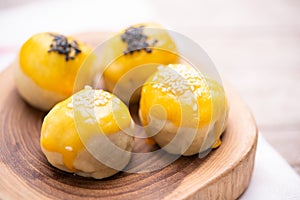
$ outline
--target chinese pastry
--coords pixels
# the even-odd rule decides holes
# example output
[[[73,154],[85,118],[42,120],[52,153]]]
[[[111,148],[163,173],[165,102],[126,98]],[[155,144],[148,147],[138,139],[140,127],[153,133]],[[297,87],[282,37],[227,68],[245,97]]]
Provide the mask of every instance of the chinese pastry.
[[[157,71],[144,83],[141,94],[139,115],[142,123],[148,136],[153,138],[158,145],[170,153],[175,154],[181,154],[187,156],[205,152],[220,145],[220,137],[226,126],[228,108],[225,93],[223,87],[216,81],[201,74],[194,68],[190,66],[181,64],[176,64],[165,66],[159,66]]]
[[[92,70],[92,59],[86,62],[87,69],[82,74],[83,78],[78,79],[76,88],[74,87],[78,71],[83,63],[92,51],[90,47],[73,38],[54,33],[49,33],[47,32],[34,35],[24,43],[20,50],[18,57],[14,65],[15,76],[17,89],[22,97],[32,106],[42,110],[48,111],[58,102],[67,98],[72,95],[75,89],[82,89],[84,85],[92,85],[92,78],[89,70]]]
[[[134,144],[134,124],[127,107],[120,99],[108,92],[101,90],[95,90],[88,87],[75,94],[71,97],[55,105],[45,118],[43,122],[40,141],[42,150],[50,163],[55,167],[67,172],[75,173],[81,176],[99,179],[111,176],[115,174],[126,166],[130,159]],[[109,163],[103,163],[108,160],[112,161]]]
[[[177,63],[178,59],[176,45],[167,30],[156,24],[144,23],[146,24],[139,24],[129,27],[106,42],[104,49],[104,54],[103,58],[105,67],[103,75],[105,84],[107,90],[115,94],[126,103],[132,102],[133,103],[137,103],[139,99],[140,89],[145,81],[156,69],[158,65],[163,64]]]

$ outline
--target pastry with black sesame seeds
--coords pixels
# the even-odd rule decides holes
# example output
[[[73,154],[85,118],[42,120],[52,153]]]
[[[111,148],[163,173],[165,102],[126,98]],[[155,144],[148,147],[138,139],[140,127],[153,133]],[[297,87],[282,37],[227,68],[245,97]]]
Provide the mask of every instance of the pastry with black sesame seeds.
[[[21,48],[17,59],[14,64],[14,68],[16,84],[19,94],[32,106],[42,110],[48,111],[58,102],[67,98],[72,95],[75,89],[75,81],[77,81],[76,89],[82,89],[84,85],[92,85],[95,67],[93,64],[95,58],[91,55],[92,49],[87,45],[70,37],[55,33],[50,33],[46,32],[44,33],[35,34],[24,43]],[[86,68],[80,76],[85,76],[79,80],[77,76],[80,68],[84,62]]]
[[[135,103],[139,102],[140,92],[140,88],[144,82],[156,69],[158,65],[164,64],[179,63],[179,57],[177,54],[177,46],[167,30],[157,24],[151,23],[144,23],[142,24],[137,24],[129,27],[106,42],[104,49],[104,71],[103,75],[105,84],[107,90],[115,94],[126,103],[130,102]]]

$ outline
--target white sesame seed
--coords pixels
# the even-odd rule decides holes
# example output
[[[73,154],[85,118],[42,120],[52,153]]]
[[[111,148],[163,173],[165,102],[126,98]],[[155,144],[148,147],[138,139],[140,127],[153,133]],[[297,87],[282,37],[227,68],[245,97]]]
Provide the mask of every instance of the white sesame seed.
[[[171,65],[165,66],[159,66],[158,68],[158,72],[152,77],[151,81],[155,82],[159,80],[163,82],[159,83],[155,83],[151,86],[156,89],[160,89],[163,92],[171,92],[176,95],[183,94],[186,90],[191,90],[196,93],[197,88],[201,88],[205,80],[203,76],[196,71],[193,67],[186,66],[181,64],[175,65],[169,64]]]
[[[198,106],[196,105],[198,104],[194,104],[193,109],[193,111],[196,111]]]
[[[73,148],[71,146],[67,146],[66,145],[65,150],[69,151],[73,151]]]

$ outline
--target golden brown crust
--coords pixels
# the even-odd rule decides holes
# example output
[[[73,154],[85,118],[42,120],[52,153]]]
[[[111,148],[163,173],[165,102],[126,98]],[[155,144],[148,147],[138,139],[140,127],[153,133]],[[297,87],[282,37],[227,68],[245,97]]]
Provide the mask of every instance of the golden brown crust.
[[[91,138],[87,145],[88,147],[79,152],[73,164],[75,171],[74,173],[86,177],[91,177],[96,179],[100,179],[108,177],[113,175],[119,172],[119,170],[111,168],[112,167],[107,166],[96,159],[99,154],[103,154],[103,152],[99,152],[99,145],[95,145],[95,142],[100,141],[95,138]],[[125,133],[120,131],[120,132],[113,134],[107,135],[108,139],[115,145],[124,150],[130,152],[133,150],[134,144],[134,137],[130,136]],[[68,172],[72,172],[66,168],[63,160],[62,155],[56,152],[52,152],[45,150],[42,146],[42,150],[46,156],[49,162],[55,167],[59,169]],[[123,169],[127,165],[130,160],[130,154],[122,154],[122,161],[114,163],[115,168]],[[88,151],[92,151],[92,155],[90,152]],[[104,152],[106,154],[110,152]]]
[[[150,126],[146,127],[146,133],[156,141],[159,146],[163,148],[167,151],[172,154],[181,154],[185,156],[188,156],[203,152],[211,148],[220,137],[225,128],[221,122],[217,122],[211,123],[211,126],[207,126],[198,129],[183,127],[177,128],[170,120],[164,121],[151,117],[151,122]],[[174,139],[175,136],[179,138]]]

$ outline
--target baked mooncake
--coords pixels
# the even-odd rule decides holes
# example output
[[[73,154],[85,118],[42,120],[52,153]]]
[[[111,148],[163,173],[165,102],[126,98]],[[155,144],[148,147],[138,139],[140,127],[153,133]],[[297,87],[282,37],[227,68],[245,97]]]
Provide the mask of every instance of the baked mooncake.
[[[43,110],[48,111],[58,102],[67,98],[72,95],[75,89],[82,89],[86,85],[91,85],[93,80],[92,75],[95,75],[92,71],[94,67],[91,55],[88,60],[87,57],[91,54],[92,50],[90,47],[73,38],[64,36],[60,34],[47,32],[34,35],[24,43],[20,50],[18,57],[14,65],[16,84],[18,90],[20,94],[28,103],[37,108]],[[84,61],[85,63],[85,69],[81,76],[85,76],[79,80],[74,87],[78,72]]]
[[[105,68],[103,74],[105,85],[107,90],[115,94],[126,103],[130,102],[135,103],[139,102],[140,93],[140,89],[145,81],[156,69],[158,65],[165,64],[177,63],[179,58],[177,54],[177,50],[176,45],[167,30],[159,25],[151,23],[144,23],[131,26],[115,36],[106,42],[103,52],[103,56]]]
[[[128,163],[131,157],[131,152],[134,146],[134,123],[126,106],[120,99],[108,92],[101,90],[94,90],[88,87],[87,88],[75,94],[71,97],[61,102],[54,106],[44,119],[42,127],[40,141],[42,150],[50,163],[54,166],[64,171],[74,173],[83,176],[99,179],[111,176],[124,168]]]
[[[158,145],[164,148],[168,152],[173,154],[192,155],[203,152],[211,148],[217,147],[220,143],[220,137],[226,126],[228,110],[227,102],[224,90],[221,84],[216,81],[201,74],[194,68],[190,66],[182,64],[174,64],[166,66],[159,66],[157,71],[144,83],[141,94],[139,115],[142,123],[148,136],[153,138]]]

